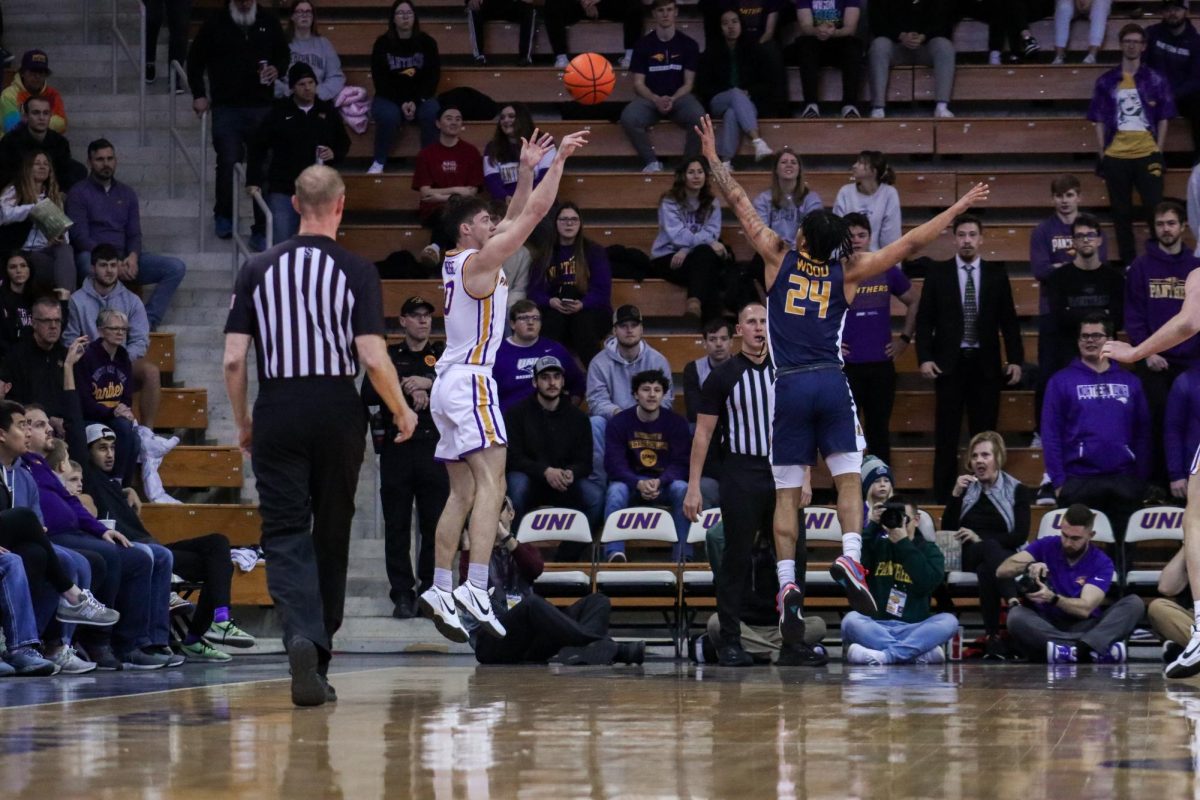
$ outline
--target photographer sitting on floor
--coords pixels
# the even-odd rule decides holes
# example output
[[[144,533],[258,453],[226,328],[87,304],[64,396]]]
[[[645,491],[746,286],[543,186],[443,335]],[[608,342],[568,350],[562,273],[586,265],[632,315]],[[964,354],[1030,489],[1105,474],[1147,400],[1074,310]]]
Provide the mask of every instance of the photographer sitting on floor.
[[[1135,595],[1128,595],[1101,612],[1100,606],[1114,577],[1113,561],[1101,550],[1092,546],[1094,511],[1078,502],[1067,509],[1061,520],[1061,536],[1040,538],[1004,561],[996,571],[999,579],[1015,578],[1022,597],[1020,605],[1009,609],[1008,630],[1020,649],[1032,660],[1044,659],[1049,663],[1123,663],[1126,656],[1124,640],[1131,634],[1143,615],[1143,601]]]

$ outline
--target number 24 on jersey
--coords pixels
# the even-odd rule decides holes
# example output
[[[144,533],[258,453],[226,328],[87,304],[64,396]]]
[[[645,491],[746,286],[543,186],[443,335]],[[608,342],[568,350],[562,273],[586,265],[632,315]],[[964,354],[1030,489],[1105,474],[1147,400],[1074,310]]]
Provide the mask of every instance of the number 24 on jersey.
[[[784,307],[785,313],[804,316],[811,307],[816,306],[817,316],[821,319],[825,319],[827,315],[831,292],[832,281],[826,280],[813,280],[801,275],[793,274],[788,276],[789,285],[793,287],[788,290]]]

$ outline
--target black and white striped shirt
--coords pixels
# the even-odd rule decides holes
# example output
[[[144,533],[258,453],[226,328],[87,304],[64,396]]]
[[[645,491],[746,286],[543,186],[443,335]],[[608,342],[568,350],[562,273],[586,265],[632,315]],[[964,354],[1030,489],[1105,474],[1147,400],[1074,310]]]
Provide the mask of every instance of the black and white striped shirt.
[[[259,379],[314,377],[354,377],[359,369],[353,340],[358,335],[384,334],[381,288],[376,267],[325,236],[298,236],[246,261],[238,273],[225,332],[251,335],[255,343]]]
[[[712,371],[703,385],[699,413],[719,417],[729,453],[767,458],[769,452],[770,430],[769,391],[774,379],[774,368],[769,356],[761,364],[757,364],[740,353]]]

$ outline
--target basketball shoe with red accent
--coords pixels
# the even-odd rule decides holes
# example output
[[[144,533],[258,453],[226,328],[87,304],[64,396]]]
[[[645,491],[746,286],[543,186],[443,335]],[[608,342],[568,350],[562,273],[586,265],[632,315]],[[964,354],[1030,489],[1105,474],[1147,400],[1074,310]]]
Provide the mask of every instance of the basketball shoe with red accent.
[[[862,614],[870,616],[874,615],[878,610],[876,602],[869,589],[867,582],[867,571],[859,562],[846,555],[842,555],[836,559],[830,568],[830,574],[839,585],[845,590],[852,609]]]
[[[802,644],[804,640],[805,624],[802,614],[804,595],[795,582],[789,582],[782,587],[778,597],[778,607],[780,614],[778,627],[784,644],[789,645]]]

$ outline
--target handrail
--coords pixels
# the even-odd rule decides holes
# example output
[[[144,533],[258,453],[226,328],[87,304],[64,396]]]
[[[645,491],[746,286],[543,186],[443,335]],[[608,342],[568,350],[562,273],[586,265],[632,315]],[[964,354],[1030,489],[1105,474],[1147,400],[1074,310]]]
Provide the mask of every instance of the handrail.
[[[185,70],[177,60],[171,60],[169,66],[168,80],[169,102],[169,133],[171,140],[168,152],[169,186],[169,194],[173,199],[176,195],[176,149],[180,152],[188,166],[196,177],[199,185],[197,217],[198,229],[198,245],[200,252],[205,249],[206,212],[204,207],[207,195],[208,163],[208,144],[207,140],[209,112],[206,110],[200,117],[199,165],[195,160],[179,129],[176,103],[179,96],[176,89],[180,87],[186,88],[188,84]]]
[[[132,53],[129,44],[118,27],[118,0],[112,0],[112,8],[110,26],[112,37],[112,94],[118,94],[118,46],[123,51],[126,58],[137,71],[138,102],[139,106],[138,119],[139,141],[142,146],[148,145],[146,126],[145,96],[146,48],[146,8],[144,3],[138,1],[139,19],[139,49],[137,54]]]
[[[246,192],[246,170],[244,162],[237,162],[234,167],[234,178],[232,192],[232,208],[233,230],[232,236],[234,247],[232,263],[235,276],[243,260],[253,254],[248,242],[239,230],[241,198]],[[273,214],[259,191],[249,195],[254,203],[261,209],[264,215],[265,237],[267,250],[273,246]]]

